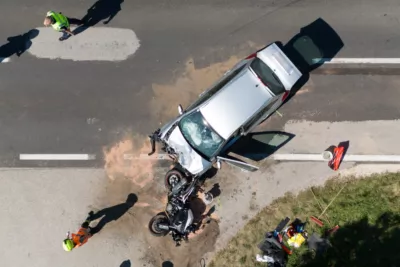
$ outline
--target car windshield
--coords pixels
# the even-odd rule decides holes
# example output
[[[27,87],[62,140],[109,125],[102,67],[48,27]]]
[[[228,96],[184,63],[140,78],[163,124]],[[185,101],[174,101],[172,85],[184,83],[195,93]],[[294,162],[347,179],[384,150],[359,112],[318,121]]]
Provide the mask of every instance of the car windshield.
[[[217,151],[224,141],[224,139],[222,138],[208,126],[208,124],[203,116],[200,111],[196,111],[184,117],[179,123],[179,127],[183,135],[187,141],[194,149],[202,154],[207,157],[207,159],[211,158]]]
[[[258,58],[255,58],[251,64],[250,66],[255,73],[258,77],[263,83],[266,86],[276,95],[278,95],[285,92],[285,89],[278,77],[275,74],[268,66],[268,65]]]

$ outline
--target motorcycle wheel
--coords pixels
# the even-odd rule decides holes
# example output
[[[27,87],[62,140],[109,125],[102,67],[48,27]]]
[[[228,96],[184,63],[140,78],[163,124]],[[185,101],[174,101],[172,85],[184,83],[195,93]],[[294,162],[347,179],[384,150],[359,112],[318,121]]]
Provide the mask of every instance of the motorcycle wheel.
[[[168,225],[169,223],[169,221],[166,215],[164,214],[159,214],[155,216],[150,220],[148,227],[152,235],[155,236],[159,237],[167,235],[169,232],[169,230],[161,229],[158,226],[160,223]]]
[[[168,191],[171,191],[173,187],[183,179],[184,175],[182,172],[176,169],[171,169],[173,170],[168,171],[165,176],[165,186]]]

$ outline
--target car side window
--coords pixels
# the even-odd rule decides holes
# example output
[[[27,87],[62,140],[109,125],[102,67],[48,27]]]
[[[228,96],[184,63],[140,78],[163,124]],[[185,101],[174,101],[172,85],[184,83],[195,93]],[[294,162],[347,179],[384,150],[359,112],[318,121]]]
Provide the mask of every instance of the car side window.
[[[202,93],[198,99],[187,108],[188,111],[196,107],[197,107],[209,99],[227,84],[237,75],[239,74],[242,69],[247,65],[243,64],[242,66],[228,74],[218,83],[214,85],[215,86],[209,89],[209,90]]]
[[[250,128],[268,112],[275,104],[278,100],[280,98],[276,97],[269,103],[260,111],[247,122],[245,127],[245,131],[246,131]]]

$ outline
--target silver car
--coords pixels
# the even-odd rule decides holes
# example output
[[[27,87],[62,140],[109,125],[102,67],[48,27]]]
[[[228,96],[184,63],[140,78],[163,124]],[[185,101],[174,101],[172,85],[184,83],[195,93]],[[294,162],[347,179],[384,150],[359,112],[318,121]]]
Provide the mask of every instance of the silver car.
[[[176,160],[187,174],[193,176],[200,176],[210,169],[215,162],[219,169],[221,161],[227,161],[247,170],[254,170],[258,168],[242,162],[220,157],[222,153],[242,136],[247,134],[279,108],[290,92],[295,83],[299,80],[302,74],[283,52],[275,42],[240,61],[220,79],[206,91],[202,93],[198,99],[184,110],[180,104],[178,110],[180,115],[153,133],[150,137],[152,145],[152,151],[149,155],[155,153],[155,142],[163,143],[163,150]]]

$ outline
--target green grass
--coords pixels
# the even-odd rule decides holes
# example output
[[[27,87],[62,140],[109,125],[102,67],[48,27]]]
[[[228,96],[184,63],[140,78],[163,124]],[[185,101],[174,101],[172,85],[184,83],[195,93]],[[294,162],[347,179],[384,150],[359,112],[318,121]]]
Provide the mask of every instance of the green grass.
[[[288,256],[287,266],[321,267],[325,266],[350,267],[373,266],[400,266],[400,254],[398,250],[400,239],[400,173],[376,175],[362,179],[355,179],[351,177],[331,180],[326,183],[324,187],[313,188],[313,191],[324,209],[344,185],[343,190],[321,218],[325,224],[325,228],[318,227],[307,219],[312,215],[317,217],[321,214],[321,210],[310,189],[304,191],[297,195],[288,194],[281,198],[277,199],[269,206],[265,208],[255,217],[228,243],[227,247],[218,253],[208,267],[238,266],[245,267],[267,266],[266,263],[255,262],[255,255],[261,253],[257,246],[263,239],[266,232],[274,230],[278,223],[287,216],[293,220],[297,218],[307,222],[306,227],[309,236],[314,232],[321,233],[325,230],[337,224],[341,227],[330,239],[332,246],[321,256],[317,257],[314,253],[309,251],[305,242],[299,249],[294,249],[293,255]]]

